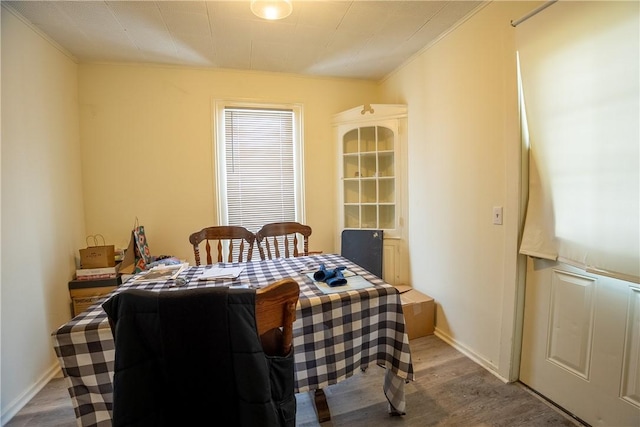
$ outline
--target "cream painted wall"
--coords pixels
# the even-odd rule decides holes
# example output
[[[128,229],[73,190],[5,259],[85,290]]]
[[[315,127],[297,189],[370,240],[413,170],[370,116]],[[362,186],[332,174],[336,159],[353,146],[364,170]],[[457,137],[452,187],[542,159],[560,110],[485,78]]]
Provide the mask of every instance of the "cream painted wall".
[[[511,357],[520,334],[516,320],[516,302],[521,288],[517,276],[517,251],[520,211],[520,152],[514,31],[509,23],[535,8],[536,2],[492,2],[438,42],[396,71],[383,84],[383,102],[407,104],[409,113],[408,150],[409,250],[413,286],[435,298],[437,305],[437,333],[504,379],[517,379],[517,356]],[[504,208],[504,225],[492,225],[492,209],[496,205]]]
[[[84,241],[84,217],[81,181],[79,127],[77,105],[77,65],[27,26],[3,6],[1,12],[1,82],[2,94],[1,197],[2,201],[1,222],[1,355],[0,364],[2,425],[19,410],[59,369],[50,336],[51,332],[71,318],[70,302],[67,283],[74,275],[76,250]]]
[[[306,209],[306,221],[313,229],[309,249],[335,252],[335,219],[331,213],[335,212],[335,172],[337,153],[331,126],[331,115],[363,103],[377,103],[378,84],[364,81],[310,78],[283,74],[128,65],[79,65],[79,85],[84,196],[87,230],[88,234],[101,233],[109,243],[126,247],[136,216],[145,227],[152,255],[170,254],[194,262],[192,248],[188,241],[189,234],[206,226],[218,224],[214,181],[213,138],[213,103],[215,99],[246,100],[303,104],[304,110],[304,145]]]

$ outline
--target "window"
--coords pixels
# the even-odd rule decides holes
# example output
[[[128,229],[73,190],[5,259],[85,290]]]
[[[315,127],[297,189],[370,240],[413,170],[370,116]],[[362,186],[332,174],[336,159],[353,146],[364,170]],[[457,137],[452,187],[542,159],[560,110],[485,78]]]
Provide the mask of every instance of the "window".
[[[279,105],[217,101],[215,106],[216,116],[216,168],[219,220],[221,225],[239,225],[255,232],[264,224],[274,222],[293,221],[304,222],[304,213],[302,159],[301,107],[297,105]]]
[[[530,184],[529,201],[520,252],[527,255],[554,260],[573,265],[595,273],[633,282],[640,283],[640,172],[640,86],[638,76],[640,72],[638,5],[633,2],[595,2],[582,5],[561,2],[536,17],[535,24],[518,25],[517,38],[528,135],[530,142]]]

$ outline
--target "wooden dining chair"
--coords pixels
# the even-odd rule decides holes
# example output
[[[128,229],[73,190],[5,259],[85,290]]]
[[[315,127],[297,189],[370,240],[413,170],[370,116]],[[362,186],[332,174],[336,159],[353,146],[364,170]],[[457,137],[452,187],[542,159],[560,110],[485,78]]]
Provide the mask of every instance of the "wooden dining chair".
[[[264,225],[256,234],[256,239],[258,246],[261,260],[278,258],[282,256],[286,258],[309,255],[308,242],[309,244],[309,237],[312,233],[311,227],[297,222],[282,222],[278,223],[272,223]],[[299,240],[298,236],[301,236],[303,245],[303,251],[299,253]]]
[[[255,311],[257,328],[265,353],[271,355],[288,355],[293,344],[293,323],[295,319],[296,306],[299,298],[299,284],[294,280],[289,278],[280,280],[256,291],[256,306]]]
[[[103,304],[114,336],[115,360],[113,387],[113,426],[136,425],[194,425],[225,413],[230,425],[245,426],[294,427],[296,410],[293,341],[293,326],[299,294],[299,286],[295,280],[287,277],[258,290],[217,287],[155,291],[138,289],[128,289],[114,295]]]
[[[200,252],[199,248],[201,243],[205,241],[206,254],[207,258],[207,266],[213,263],[211,252],[211,241],[217,241],[216,247],[217,251],[217,262],[223,262],[224,254],[225,250],[228,251],[227,262],[238,262],[251,261],[255,240],[255,234],[241,226],[212,226],[193,233],[189,236],[189,240],[193,247],[196,265],[201,265]]]

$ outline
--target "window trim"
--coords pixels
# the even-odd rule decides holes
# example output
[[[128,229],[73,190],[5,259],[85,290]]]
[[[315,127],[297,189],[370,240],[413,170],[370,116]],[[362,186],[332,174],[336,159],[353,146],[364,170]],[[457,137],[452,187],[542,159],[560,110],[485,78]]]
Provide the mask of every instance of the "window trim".
[[[294,176],[295,206],[295,221],[306,224],[305,199],[304,163],[303,122],[303,109],[302,104],[294,103],[278,103],[254,101],[232,100],[213,100],[214,125],[213,134],[213,180],[216,193],[214,199],[219,225],[228,225],[228,213],[226,195],[226,174],[220,172],[226,170],[225,139],[225,129],[224,112],[225,108],[276,109],[293,111],[294,116],[293,123]]]

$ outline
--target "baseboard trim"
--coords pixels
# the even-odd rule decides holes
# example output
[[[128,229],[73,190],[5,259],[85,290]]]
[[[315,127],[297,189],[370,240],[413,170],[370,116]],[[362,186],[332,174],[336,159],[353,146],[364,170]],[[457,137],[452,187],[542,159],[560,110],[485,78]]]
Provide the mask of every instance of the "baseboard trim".
[[[456,340],[452,337],[436,327],[434,333],[439,338],[482,367],[492,374],[504,383],[509,383],[510,381],[499,374],[495,365],[472,350]]]
[[[40,391],[48,384],[51,379],[61,373],[61,368],[57,360],[40,378],[5,408],[0,417],[0,425],[4,426],[8,422]]]

